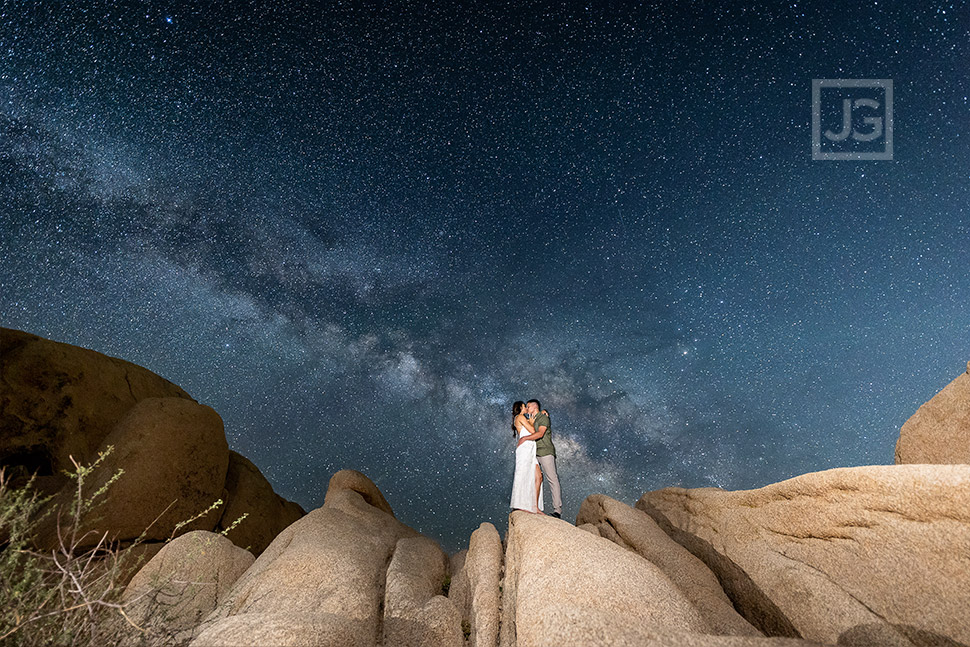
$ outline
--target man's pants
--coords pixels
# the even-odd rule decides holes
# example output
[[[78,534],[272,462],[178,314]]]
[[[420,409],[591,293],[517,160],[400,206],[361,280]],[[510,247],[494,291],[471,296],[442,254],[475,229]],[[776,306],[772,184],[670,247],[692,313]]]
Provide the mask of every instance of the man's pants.
[[[555,454],[537,457],[537,458],[547,486],[551,493],[552,497],[554,511],[560,515],[562,512],[562,505],[560,485],[556,470]]]

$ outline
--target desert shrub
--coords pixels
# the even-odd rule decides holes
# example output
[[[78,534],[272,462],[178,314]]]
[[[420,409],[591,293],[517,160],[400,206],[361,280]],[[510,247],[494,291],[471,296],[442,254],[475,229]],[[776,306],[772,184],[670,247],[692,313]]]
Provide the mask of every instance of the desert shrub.
[[[145,558],[131,559],[127,550],[144,542],[145,532],[127,547],[109,540],[107,532],[86,529],[96,524],[96,509],[106,498],[109,488],[124,472],[119,470],[102,486],[89,495],[85,495],[85,482],[113,448],[109,446],[92,465],[80,465],[72,458],[75,470],[68,474],[74,483],[74,494],[68,505],[54,505],[49,497],[41,497],[34,487],[33,477],[22,487],[12,487],[4,469],[0,467],[0,645],[20,647],[49,646],[99,646],[117,644],[123,640],[144,645],[172,644],[171,637],[148,631],[133,622],[127,611],[131,602],[122,603],[126,573],[133,573]],[[41,526],[51,517],[55,520],[56,546],[48,551],[37,550],[33,540]],[[175,537],[180,529],[224,502],[217,500],[210,508],[177,525],[166,542]],[[226,533],[243,520],[244,515],[222,533]]]

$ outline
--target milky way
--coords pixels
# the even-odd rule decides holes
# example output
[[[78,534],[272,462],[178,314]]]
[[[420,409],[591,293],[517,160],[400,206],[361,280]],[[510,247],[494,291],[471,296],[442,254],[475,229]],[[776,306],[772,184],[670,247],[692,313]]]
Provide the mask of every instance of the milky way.
[[[966,3],[681,3],[660,2],[627,9],[545,4],[465,8],[293,3],[88,3],[10,2],[0,8],[0,309],[4,325],[127,359],[165,376],[223,415],[230,447],[253,459],[281,494],[311,509],[321,505],[329,476],[341,467],[359,469],[376,481],[401,519],[456,551],[482,520],[504,529],[513,464],[510,403],[536,397],[551,410],[567,517],[594,491],[632,503],[645,490],[667,486],[747,488],[835,466],[891,462],[895,438],[906,417],[962,370],[970,356],[970,6]],[[894,86],[894,155],[891,161],[812,160],[812,79],[892,79]]]

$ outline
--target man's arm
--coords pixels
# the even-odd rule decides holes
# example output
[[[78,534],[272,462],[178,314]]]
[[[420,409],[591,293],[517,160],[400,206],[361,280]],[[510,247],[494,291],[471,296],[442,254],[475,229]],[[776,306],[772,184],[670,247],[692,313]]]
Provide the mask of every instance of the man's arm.
[[[537,427],[535,432],[527,436],[522,437],[519,441],[533,440],[537,440],[543,437],[547,430],[547,425],[541,425]]]

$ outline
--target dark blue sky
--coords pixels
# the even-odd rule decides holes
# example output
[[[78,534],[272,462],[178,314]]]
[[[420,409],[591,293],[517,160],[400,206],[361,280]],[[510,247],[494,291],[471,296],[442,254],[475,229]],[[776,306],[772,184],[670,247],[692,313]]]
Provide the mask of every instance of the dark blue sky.
[[[915,409],[964,369],[970,348],[970,4],[962,3],[657,3],[609,9],[584,4],[489,4],[474,9],[352,3],[204,3],[202,8],[159,2],[53,3],[6,2],[0,9],[0,310],[2,324],[121,357],[158,372],[222,414],[231,447],[255,461],[280,493],[310,509],[321,505],[330,474],[343,467],[361,469],[378,483],[401,519],[457,550],[482,520],[504,528],[513,462],[510,402],[536,396],[551,410],[568,518],[593,491],[633,502],[643,491],[671,485],[746,488],[836,466],[891,462],[898,428]],[[893,80],[894,160],[816,162],[811,155],[812,84],[812,78]],[[839,99],[828,97],[822,113],[838,131]]]

